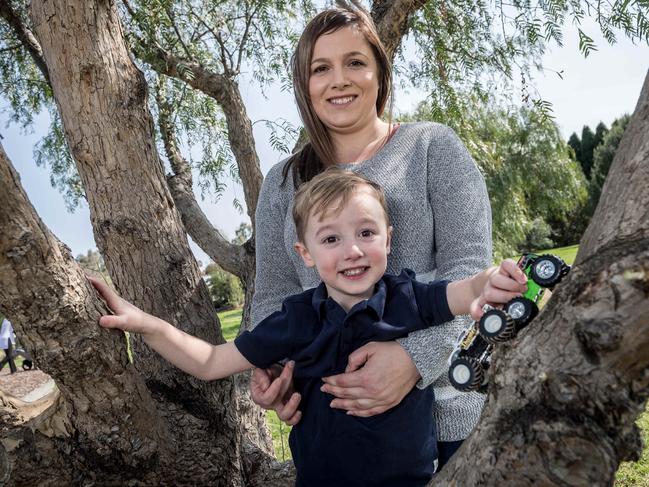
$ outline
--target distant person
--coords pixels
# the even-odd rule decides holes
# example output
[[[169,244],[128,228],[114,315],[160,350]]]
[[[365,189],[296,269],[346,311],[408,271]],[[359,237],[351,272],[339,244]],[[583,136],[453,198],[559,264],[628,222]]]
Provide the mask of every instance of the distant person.
[[[331,396],[322,391],[322,377],[351,370],[348,364],[349,354],[371,341],[393,340],[416,330],[451,321],[455,315],[472,313],[477,319],[487,296],[492,304],[505,303],[525,290],[526,277],[512,260],[463,280],[419,283],[412,271],[404,270],[398,275],[385,274],[392,235],[385,196],[378,185],[350,171],[333,168],[323,172],[298,190],[293,211],[298,237],[295,248],[306,266],[315,268],[322,280],[319,286],[285,299],[282,311],[273,313],[251,331],[246,331],[232,342],[215,346],[185,333],[166,322],[144,312],[122,299],[100,280],[90,278],[115,314],[101,317],[101,326],[142,334],[147,344],[176,366],[201,379],[214,380],[257,367],[267,367],[285,358],[295,361],[295,382],[303,400],[303,417],[293,429],[289,441],[297,473],[297,486],[375,486],[424,487],[434,474],[437,457],[437,434],[431,411],[435,402],[432,388],[412,389],[397,407],[371,418],[359,418],[330,407]]]
[[[3,318],[0,330],[0,347],[4,350],[5,356],[0,363],[0,371],[8,362],[12,374],[18,371],[14,361],[13,347],[16,340],[12,325],[8,319]]]

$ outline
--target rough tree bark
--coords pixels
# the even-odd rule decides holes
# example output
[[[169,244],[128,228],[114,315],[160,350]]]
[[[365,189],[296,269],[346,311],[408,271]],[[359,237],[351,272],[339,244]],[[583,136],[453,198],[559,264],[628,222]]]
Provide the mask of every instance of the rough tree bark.
[[[611,485],[620,461],[639,459],[641,445],[635,421],[644,408],[649,392],[649,185],[649,73],[634,114],[618,149],[592,222],[582,240],[574,268],[565,281],[561,283],[540,316],[511,343],[500,348],[495,357],[488,399],[479,426],[432,485],[506,485],[517,486],[540,485],[573,486]]]
[[[144,309],[214,343],[222,342],[219,325],[197,265],[190,252],[184,230],[168,190],[154,143],[151,118],[146,106],[146,82],[128,55],[114,4],[110,2],[60,1],[34,1],[31,14],[34,30],[40,42],[66,135],[87,195],[96,241],[116,286],[125,297]],[[169,442],[158,442],[161,451],[154,452],[165,464],[153,469],[166,473],[161,477],[172,483],[218,479],[224,485],[241,485],[248,472],[244,471],[243,448],[258,455],[250,441],[266,451],[270,443],[263,433],[263,416],[246,397],[238,397],[233,379],[206,384],[190,378],[169,365],[148,349],[138,337],[132,343],[136,367],[156,402],[157,414],[175,437]],[[64,362],[65,358],[56,342],[75,335],[60,322],[44,344],[28,334],[27,340]],[[95,466],[90,455],[78,460],[87,467],[81,470],[107,475],[99,461]],[[85,401],[85,406],[100,416],[104,404]],[[163,455],[162,446],[176,445],[174,458]],[[74,474],[61,465],[56,471],[61,476]],[[150,469],[131,470],[136,478]],[[11,318],[18,310],[8,310]],[[111,469],[122,463],[116,460]]]

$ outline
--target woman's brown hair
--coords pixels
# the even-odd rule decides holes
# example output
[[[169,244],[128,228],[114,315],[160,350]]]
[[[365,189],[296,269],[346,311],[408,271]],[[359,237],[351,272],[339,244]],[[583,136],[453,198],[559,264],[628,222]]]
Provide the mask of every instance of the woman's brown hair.
[[[336,163],[333,143],[326,128],[316,115],[309,94],[309,80],[311,73],[311,61],[315,44],[320,36],[332,33],[342,28],[353,26],[359,29],[370,46],[377,62],[379,87],[376,105],[377,115],[381,117],[390,97],[392,85],[392,72],[390,60],[378,36],[373,22],[367,13],[359,9],[330,8],[316,15],[306,26],[299,40],[291,61],[294,92],[300,115],[310,141],[288,160],[283,169],[284,183],[291,169],[295,188],[301,183],[308,181],[328,166]]]

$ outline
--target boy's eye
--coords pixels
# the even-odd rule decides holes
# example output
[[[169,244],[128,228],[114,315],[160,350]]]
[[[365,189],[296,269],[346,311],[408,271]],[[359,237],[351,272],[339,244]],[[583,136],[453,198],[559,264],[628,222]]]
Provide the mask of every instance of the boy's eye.
[[[362,231],[361,231],[360,235],[364,238],[368,238],[374,236],[375,234],[376,233],[372,230],[367,229]]]
[[[332,244],[337,242],[338,238],[335,236],[326,236],[322,241],[322,243],[328,244]]]

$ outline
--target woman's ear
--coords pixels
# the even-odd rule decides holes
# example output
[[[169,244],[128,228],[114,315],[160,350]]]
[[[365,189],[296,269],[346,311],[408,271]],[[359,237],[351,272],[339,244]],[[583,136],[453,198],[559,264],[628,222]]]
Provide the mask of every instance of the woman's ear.
[[[295,249],[301,257],[307,267],[314,267],[315,263],[312,258],[307,248],[302,242],[297,242],[293,245]]]

